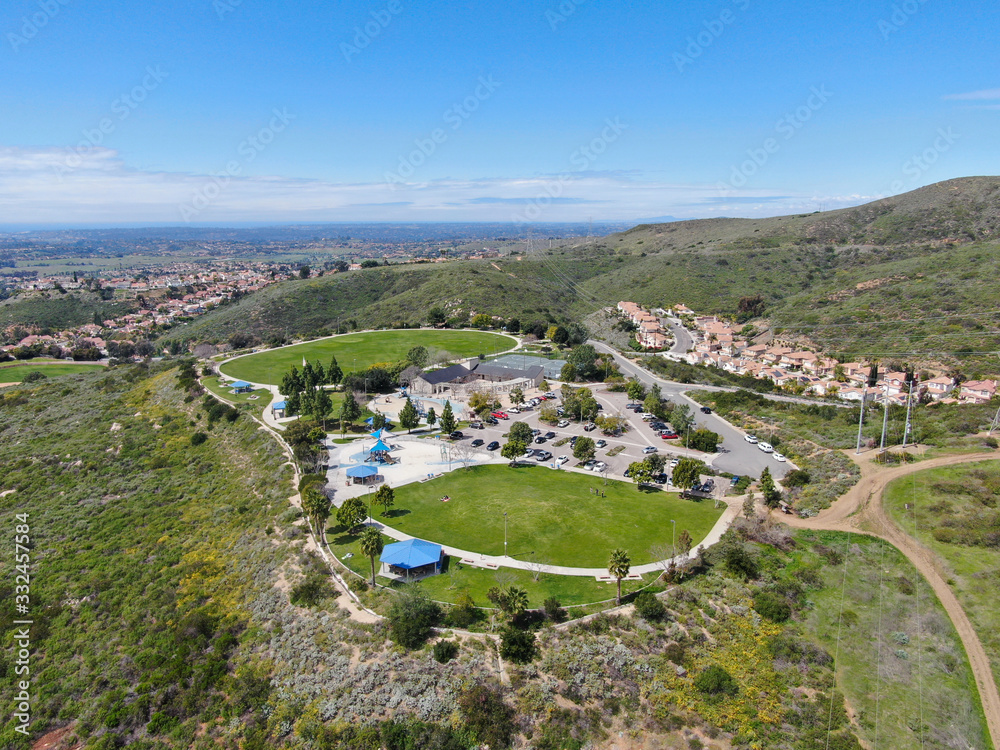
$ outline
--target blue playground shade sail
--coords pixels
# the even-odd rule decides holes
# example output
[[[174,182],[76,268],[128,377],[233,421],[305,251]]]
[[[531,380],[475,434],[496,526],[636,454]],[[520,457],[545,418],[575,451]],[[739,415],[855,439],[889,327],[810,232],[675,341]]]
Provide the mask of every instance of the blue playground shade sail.
[[[380,562],[406,569],[413,569],[427,565],[439,563],[442,553],[442,546],[419,539],[410,539],[405,541],[386,545],[380,558]]]
[[[375,453],[390,452],[391,449],[381,440],[378,440],[374,446],[370,450],[371,453]]]

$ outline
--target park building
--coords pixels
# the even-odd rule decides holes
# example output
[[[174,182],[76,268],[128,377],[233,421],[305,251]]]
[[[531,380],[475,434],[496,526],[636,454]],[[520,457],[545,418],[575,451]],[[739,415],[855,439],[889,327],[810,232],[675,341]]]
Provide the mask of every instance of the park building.
[[[537,387],[545,377],[544,368],[540,365],[531,365],[524,368],[518,368],[492,363],[484,362],[475,357],[462,364],[458,364],[435,371],[425,372],[412,378],[410,382],[410,393],[415,396],[442,398],[452,398],[459,401],[466,401],[473,392],[508,393],[518,386],[523,390]]]

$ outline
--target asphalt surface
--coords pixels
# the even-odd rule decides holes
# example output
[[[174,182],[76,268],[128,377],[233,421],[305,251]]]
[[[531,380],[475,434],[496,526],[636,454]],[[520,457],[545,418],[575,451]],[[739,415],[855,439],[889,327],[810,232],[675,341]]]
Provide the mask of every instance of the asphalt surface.
[[[673,317],[666,317],[665,319],[674,337],[674,343],[670,350],[669,354],[680,355],[685,355],[694,345],[693,337],[689,330]]]
[[[601,342],[589,341],[599,351],[612,354],[625,377],[635,377],[648,387],[654,384],[659,386],[664,397],[676,403],[685,403],[691,407],[696,427],[706,428],[721,435],[723,439],[720,453],[711,464],[717,469],[735,474],[759,477],[765,467],[770,469],[772,476],[781,477],[796,467],[789,462],[778,462],[757,447],[745,441],[745,433],[715,414],[706,415],[700,412],[701,405],[687,397],[684,392],[696,390],[730,390],[715,387],[676,383],[658,378],[619,355],[612,348]],[[767,440],[767,435],[758,435],[763,440]],[[613,396],[623,394],[607,394]]]

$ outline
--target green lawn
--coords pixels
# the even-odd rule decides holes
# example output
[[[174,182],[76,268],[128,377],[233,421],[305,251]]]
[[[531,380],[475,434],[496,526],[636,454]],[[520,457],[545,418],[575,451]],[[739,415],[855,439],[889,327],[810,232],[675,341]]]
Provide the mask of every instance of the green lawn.
[[[411,329],[381,331],[352,334],[314,341],[246,356],[222,365],[221,372],[227,376],[259,383],[278,383],[281,377],[293,365],[301,366],[303,358],[311,362],[320,361],[325,367],[334,354],[344,372],[363,369],[375,363],[402,360],[413,346],[422,345],[432,354],[436,351],[446,352],[456,358],[503,352],[516,345],[516,340],[510,336],[480,331],[418,330]]]
[[[996,681],[1000,686],[1000,607],[997,603],[997,592],[1000,587],[1000,549],[995,545],[1000,514],[995,507],[1000,489],[1000,461],[985,461],[924,471],[896,480],[888,485],[884,494],[885,507],[898,525],[933,551],[944,562],[949,584],[971,620],[990,659]]]
[[[20,382],[24,375],[33,371],[40,371],[50,378],[65,375],[92,371],[103,366],[98,364],[67,362],[47,360],[30,361],[0,365],[0,382],[5,383]]]
[[[266,407],[270,405],[273,395],[265,389],[258,389],[249,393],[234,394],[230,387],[220,385],[219,377],[204,377],[201,382],[207,389],[232,404],[248,404],[256,417],[260,417]]]
[[[687,528],[696,545],[705,537],[721,514],[711,503],[682,500],[674,493],[638,491],[635,485],[611,480],[606,487],[600,477],[527,465],[490,465],[457,470],[429,482],[410,484],[396,489],[396,502],[389,518],[377,518],[410,535],[462,549],[496,556],[504,554],[504,511],[507,515],[508,554],[517,559],[538,563],[582,567],[605,567],[611,550],[619,546],[629,551],[634,565],[652,562],[651,546],[671,543],[671,519],[676,520],[677,535]],[[604,498],[591,493],[591,487],[606,493]],[[450,496],[450,502],[441,502],[441,496]]]
[[[440,602],[455,603],[460,593],[467,592],[478,606],[490,607],[486,592],[500,582],[508,582],[526,591],[529,597],[529,607],[540,608],[546,599],[554,596],[563,606],[590,604],[615,599],[616,584],[600,582],[591,577],[540,574],[536,580],[533,572],[504,568],[493,570],[463,565],[457,560],[448,557],[444,574],[421,580],[419,586],[430,598]],[[370,580],[370,560],[361,554],[358,535],[348,535],[335,528],[328,532],[327,537],[330,547],[340,560],[352,570]],[[646,574],[643,581],[622,581],[622,596],[649,585],[654,579],[656,574]],[[570,609],[570,617],[583,615],[584,611]],[[393,543],[393,539],[384,536],[385,544]],[[345,553],[352,553],[352,558],[344,559]],[[388,579],[378,578],[383,586]]]

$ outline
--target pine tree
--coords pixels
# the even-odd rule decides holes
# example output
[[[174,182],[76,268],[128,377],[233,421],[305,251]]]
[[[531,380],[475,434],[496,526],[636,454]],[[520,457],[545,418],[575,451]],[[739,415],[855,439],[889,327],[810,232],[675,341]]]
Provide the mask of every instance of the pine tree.
[[[450,401],[446,401],[440,420],[441,431],[449,434],[456,430],[457,423],[455,419]]]
[[[419,424],[419,414],[408,397],[405,403],[399,413],[399,417],[400,425],[408,431],[408,432]]]
[[[339,365],[335,356],[332,356],[330,363],[326,371],[326,381],[328,384],[335,385],[339,384],[343,377],[343,372]]]

